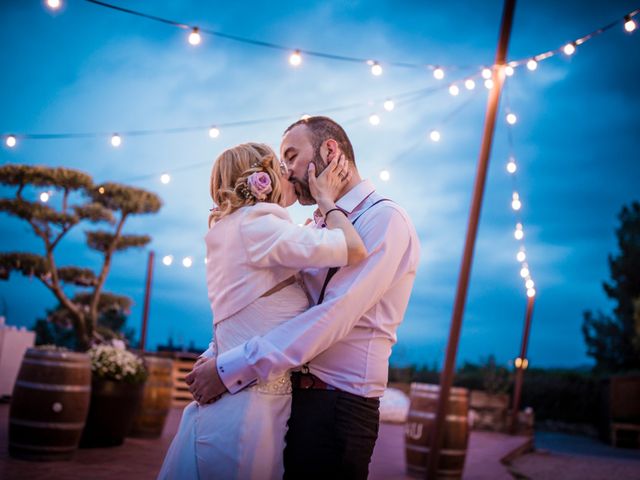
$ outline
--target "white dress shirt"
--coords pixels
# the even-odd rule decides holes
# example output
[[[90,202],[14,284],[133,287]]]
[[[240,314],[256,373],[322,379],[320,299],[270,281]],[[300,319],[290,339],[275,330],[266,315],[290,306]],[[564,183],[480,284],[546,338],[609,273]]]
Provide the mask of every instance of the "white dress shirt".
[[[391,201],[384,201],[373,206],[381,197],[370,182],[365,180],[352,189],[337,202],[338,206],[348,213],[352,222],[362,214],[355,225],[367,248],[368,257],[358,264],[341,268],[330,281],[326,290],[324,301],[260,337],[255,337],[217,357],[218,373],[228,390],[233,393],[257,381],[266,382],[308,362],[310,371],[328,384],[348,392],[365,397],[381,397],[386,387],[388,376],[388,360],[397,338],[396,331],[403,318],[409,299],[419,261],[419,241],[413,225],[403,209]],[[306,270],[304,277],[312,297],[317,301],[327,272],[327,268]]]

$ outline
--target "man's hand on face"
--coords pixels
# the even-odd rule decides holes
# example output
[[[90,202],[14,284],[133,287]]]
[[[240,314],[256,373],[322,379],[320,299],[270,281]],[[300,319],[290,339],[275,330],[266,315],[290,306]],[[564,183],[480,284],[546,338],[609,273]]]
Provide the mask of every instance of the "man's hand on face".
[[[199,359],[194,366],[193,370],[185,377],[185,381],[189,386],[189,390],[192,394],[195,400],[201,405],[211,403],[219,399],[227,390],[220,378],[217,371],[216,358],[210,358],[208,359]]]

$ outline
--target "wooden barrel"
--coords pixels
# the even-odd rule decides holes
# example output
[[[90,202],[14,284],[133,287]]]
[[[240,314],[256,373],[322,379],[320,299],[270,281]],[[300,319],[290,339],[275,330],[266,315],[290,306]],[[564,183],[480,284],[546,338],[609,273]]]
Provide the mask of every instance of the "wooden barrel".
[[[405,445],[407,470],[410,475],[424,477],[432,441],[433,428],[435,421],[440,387],[437,385],[412,383],[410,391],[410,407],[405,428]],[[459,388],[451,388],[450,393],[443,438],[439,456],[437,478],[461,478],[465,462],[469,431],[468,424],[469,393],[467,389]]]
[[[82,353],[66,352],[29,348],[25,354],[14,387],[10,406],[9,429],[9,452],[12,457],[33,460],[63,460],[71,458],[77,448],[88,413],[91,389],[91,371],[89,355]]]
[[[144,437],[153,438],[161,436],[167,416],[172,404],[173,372],[173,363],[171,359],[146,356],[145,361],[149,374],[144,390],[142,403],[135,418],[130,436],[137,437]]]

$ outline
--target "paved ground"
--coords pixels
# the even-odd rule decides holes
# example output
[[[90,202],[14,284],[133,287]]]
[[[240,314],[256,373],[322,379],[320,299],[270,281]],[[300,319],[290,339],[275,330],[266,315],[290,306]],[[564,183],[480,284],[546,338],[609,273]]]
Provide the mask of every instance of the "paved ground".
[[[136,480],[153,479],[159,470],[164,454],[178,425],[181,410],[172,410],[162,437],[156,440],[144,440],[128,438],[123,446],[104,449],[80,449],[72,461],[39,463],[22,461],[10,458],[7,452],[7,425],[9,409],[7,404],[1,404],[0,409],[0,480],[78,480],[82,479],[99,480],[115,479],[120,480]],[[512,478],[500,461],[503,456],[527,443],[528,439],[492,433],[473,432],[470,438],[469,451],[464,478],[476,480],[508,480]],[[382,424],[379,438],[372,461],[370,479],[375,480],[409,479],[405,475],[403,425]]]
[[[516,478],[538,480],[555,480],[560,478],[570,480],[606,480],[611,479],[640,480],[640,450],[614,448],[590,437],[552,432],[536,432],[535,440],[537,451],[533,453],[521,456],[511,462],[510,470]]]

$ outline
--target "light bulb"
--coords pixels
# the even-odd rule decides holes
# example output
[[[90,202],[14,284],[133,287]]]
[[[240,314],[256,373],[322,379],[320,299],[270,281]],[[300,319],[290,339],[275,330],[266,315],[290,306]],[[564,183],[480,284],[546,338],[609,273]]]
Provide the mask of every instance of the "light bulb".
[[[99,194],[103,195],[105,192],[105,188],[101,186],[101,187],[98,188],[98,190]]]
[[[533,280],[530,278],[526,280],[525,285],[527,289],[531,289],[533,288],[535,284]]]
[[[538,62],[534,59],[530,59],[527,63],[527,68],[531,71],[532,71],[536,70],[538,66]]]
[[[488,89],[492,89],[494,87],[494,83],[492,79],[486,79],[484,83],[485,87]]]
[[[512,197],[512,201],[511,205],[513,209],[513,210],[517,211],[521,209],[522,205],[521,200],[520,202],[518,193],[514,192]]]
[[[514,362],[514,366],[517,368],[519,368],[521,367],[523,363],[521,358],[519,357],[517,357]]]
[[[173,262],[173,256],[171,255],[165,255],[162,259],[162,263],[166,266],[170,266]]]
[[[376,126],[380,124],[380,117],[376,114],[374,114],[369,117],[369,123],[374,126]]]
[[[508,173],[512,174],[516,172],[517,168],[517,165],[514,159],[512,157],[507,164],[507,169]]]
[[[459,93],[459,88],[457,85],[453,84],[449,86],[449,93],[453,96],[457,96]]]
[[[374,61],[371,67],[371,71],[372,75],[376,76],[380,76],[383,72],[383,69],[381,65]]]
[[[7,147],[12,148],[16,146],[17,142],[17,140],[15,136],[14,135],[10,135],[6,137],[5,143]]]
[[[439,142],[441,138],[441,135],[439,131],[437,130],[432,130],[429,135],[431,140],[434,142]]]
[[[386,182],[390,180],[390,172],[387,170],[382,170],[379,175],[379,176],[381,180]]]
[[[516,257],[519,262],[524,262],[526,259],[526,253],[522,250],[517,253]]]
[[[517,121],[517,116],[513,113],[508,113],[506,116],[506,120],[510,125],[514,125]]]
[[[526,265],[522,267],[520,271],[520,275],[523,279],[524,278],[528,277],[530,273],[528,268]]]
[[[569,56],[576,52],[576,48],[574,44],[575,43],[567,43],[563,48],[564,53]]]
[[[438,67],[434,69],[433,74],[434,78],[438,80],[440,80],[444,78],[445,74],[443,69],[439,67]]]
[[[297,50],[291,54],[289,58],[289,61],[290,65],[294,66],[298,66],[301,64],[302,60],[301,54],[299,50]]]
[[[193,262],[192,258],[187,256],[188,257],[184,257],[182,261],[182,265],[186,268],[190,268],[193,264]]]
[[[171,179],[170,175],[167,173],[163,173],[160,177],[160,179],[161,183],[166,184],[170,183]]]
[[[465,82],[465,86],[467,89],[468,90],[472,90],[474,89],[476,85],[474,80],[472,79],[467,79]]]
[[[118,147],[121,145],[122,141],[121,137],[117,134],[113,134],[111,138],[111,145],[114,147]]]
[[[488,68],[483,68],[482,73],[482,77],[485,79],[491,79],[492,75],[492,70]]]
[[[634,20],[626,16],[624,26],[625,31],[629,32],[630,33],[634,31],[637,27],[637,26]]]
[[[199,32],[199,28],[198,27],[194,27],[188,37],[188,40],[191,45],[195,46],[200,44],[201,42],[201,36]]]
[[[60,8],[61,6],[61,1],[59,0],[47,0],[46,3],[49,8],[53,10],[56,10]]]
[[[394,110],[395,106],[394,102],[391,100],[389,99],[385,101],[383,105],[385,110],[387,111],[391,111]]]
[[[44,203],[48,202],[50,198],[50,196],[48,192],[42,192],[39,197],[40,201]]]
[[[507,65],[504,70],[506,76],[513,76],[513,75],[515,72],[514,68],[510,65]]]
[[[219,137],[220,133],[220,130],[216,127],[211,127],[209,130],[209,134],[210,138],[215,138]]]
[[[527,295],[529,298],[533,298],[536,294],[536,290],[534,288],[531,288],[527,289]]]
[[[518,240],[522,240],[524,236],[523,227],[521,223],[517,223],[516,226],[516,228],[514,232],[514,237]]]

